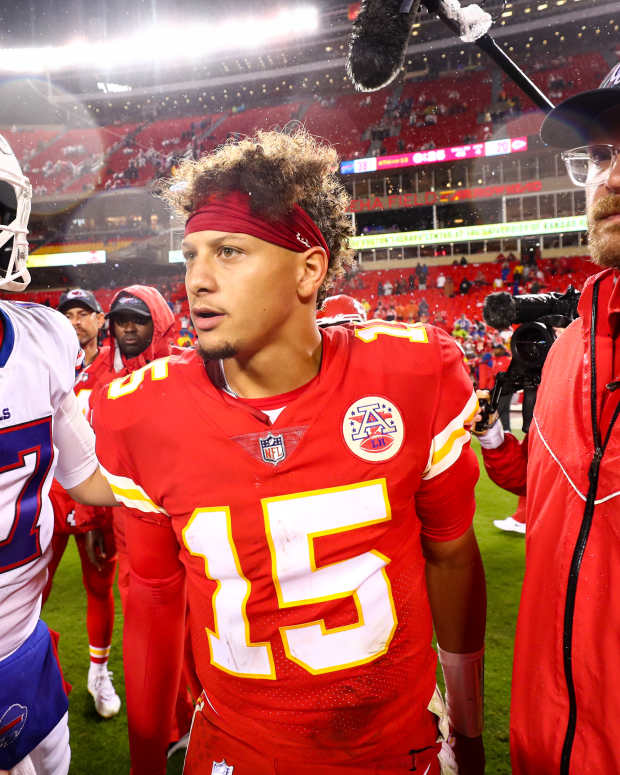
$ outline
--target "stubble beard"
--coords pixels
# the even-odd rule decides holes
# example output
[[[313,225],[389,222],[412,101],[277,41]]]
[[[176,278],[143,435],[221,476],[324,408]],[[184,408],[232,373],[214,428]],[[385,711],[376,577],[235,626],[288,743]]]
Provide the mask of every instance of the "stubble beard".
[[[589,229],[588,236],[591,258],[598,265],[602,267],[620,267],[620,221],[606,223],[604,219],[608,216],[614,214],[620,214],[620,195],[609,195],[599,200],[593,204],[588,214]]]
[[[198,343],[197,350],[198,354],[206,365],[209,361],[220,360],[224,360],[228,358],[234,358],[237,354],[237,350],[231,343],[224,343],[220,345],[206,348],[199,344]]]

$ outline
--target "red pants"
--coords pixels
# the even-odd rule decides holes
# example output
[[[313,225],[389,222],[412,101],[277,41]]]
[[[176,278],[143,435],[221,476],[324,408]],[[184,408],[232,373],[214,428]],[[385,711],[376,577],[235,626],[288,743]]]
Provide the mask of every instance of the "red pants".
[[[88,558],[85,545],[85,534],[74,534],[82,566],[82,578],[87,597],[87,631],[90,645],[99,648],[106,648],[111,644],[114,619],[114,599],[112,590],[116,565],[114,538],[111,529],[103,529],[108,558],[105,562],[102,570],[98,571]],[[66,548],[70,534],[55,532],[52,538],[52,557],[48,567],[48,579],[43,592],[43,604],[47,599],[51,590],[54,575]]]
[[[190,727],[194,708],[194,704],[199,692],[196,688],[197,684],[189,640],[189,630],[186,622],[186,636],[185,659],[174,711],[170,742],[174,743],[188,732]],[[125,521],[127,517],[125,508],[121,506],[113,509],[113,526],[118,558],[118,585],[123,614],[126,610],[130,579],[130,566],[126,538]]]
[[[189,745],[182,775],[211,775],[213,764],[225,762],[232,770],[233,775],[402,775],[412,772],[422,775],[440,775],[440,766],[437,756],[440,746],[436,745],[422,752],[392,756],[386,755],[381,761],[351,766],[340,764],[327,765],[298,761],[289,761],[263,754],[259,749],[221,732],[209,719],[212,714],[207,702],[201,699],[194,714]],[[268,741],[252,740],[255,746],[268,745]]]

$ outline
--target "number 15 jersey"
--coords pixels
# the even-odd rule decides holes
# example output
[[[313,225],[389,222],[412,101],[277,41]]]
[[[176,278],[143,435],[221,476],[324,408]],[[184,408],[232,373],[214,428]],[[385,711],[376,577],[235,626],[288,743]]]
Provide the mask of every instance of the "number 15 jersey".
[[[222,729],[284,759],[322,762],[378,758],[405,739],[410,749],[434,744],[437,730],[426,708],[434,691],[436,663],[420,536],[440,542],[460,537],[472,523],[477,466],[465,428],[478,406],[457,345],[437,328],[373,322],[352,328],[336,327],[324,330],[322,360],[318,377],[271,422],[265,414],[217,388],[195,351],[158,361],[112,384],[95,401],[93,417],[99,457],[119,501],[174,529],[186,570],[193,648],[198,675]]]

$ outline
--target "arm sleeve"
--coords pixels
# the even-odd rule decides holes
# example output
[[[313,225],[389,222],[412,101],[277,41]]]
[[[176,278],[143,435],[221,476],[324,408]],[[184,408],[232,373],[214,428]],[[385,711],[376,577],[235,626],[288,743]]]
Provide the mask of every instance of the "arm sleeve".
[[[69,489],[86,480],[98,468],[98,463],[95,453],[95,439],[93,431],[81,412],[74,391],[70,390],[59,404],[54,416],[53,435],[54,445],[58,448],[59,454],[55,475],[57,480],[65,489]]]
[[[481,448],[485,468],[491,480],[500,487],[518,495],[526,495],[528,447],[528,435],[524,437],[523,441],[519,442],[511,433],[505,432],[503,443],[493,449]]]
[[[475,509],[474,489],[479,473],[477,459],[470,447],[470,435],[467,429],[478,410],[478,402],[471,382],[466,372],[460,350],[444,332],[437,331],[441,366],[437,382],[437,395],[432,423],[432,435],[427,466],[423,474],[421,484],[415,496],[416,511],[422,523],[422,536],[433,541],[445,541],[457,539],[470,527]]]

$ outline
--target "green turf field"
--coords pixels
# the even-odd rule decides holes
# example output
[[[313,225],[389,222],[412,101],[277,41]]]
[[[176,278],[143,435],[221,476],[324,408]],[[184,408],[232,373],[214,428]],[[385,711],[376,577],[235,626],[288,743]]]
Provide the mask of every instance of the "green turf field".
[[[110,666],[114,673],[114,683],[124,703],[121,712],[115,719],[104,721],[96,714],[92,701],[86,690],[86,680],[88,668],[88,645],[85,626],[85,595],[81,581],[80,565],[75,543],[71,540],[55,578],[53,590],[43,614],[49,625],[61,633],[60,656],[66,677],[73,685],[70,701],[70,721],[72,756],[71,775],[129,775],[129,762],[121,655],[122,624],[119,599]],[[502,533],[492,526],[492,519],[504,517],[514,512],[517,498],[491,484],[483,470],[477,490],[478,505],[475,524],[486,571],[488,592],[488,615],[486,645],[486,672],[485,676],[486,714],[485,740],[487,756],[487,772],[491,775],[507,775],[510,771],[508,752],[508,719],[513,637],[523,568],[524,541],[522,536]],[[168,766],[168,775],[181,773],[182,755],[178,753]]]

